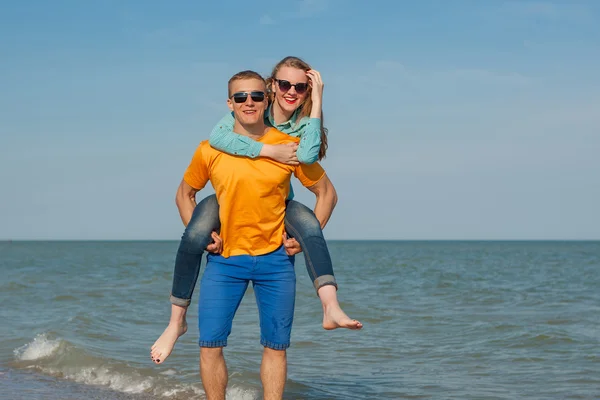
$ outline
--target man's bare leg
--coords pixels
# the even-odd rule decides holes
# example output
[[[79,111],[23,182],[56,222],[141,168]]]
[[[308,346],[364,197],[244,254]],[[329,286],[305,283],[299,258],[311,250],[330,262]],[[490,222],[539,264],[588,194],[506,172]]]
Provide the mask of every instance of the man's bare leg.
[[[265,347],[264,349],[260,372],[264,395],[264,400],[278,400],[282,399],[287,376],[287,358],[285,350],[275,350]]]
[[[323,311],[324,315],[323,320],[323,328],[327,330],[331,330],[339,328],[345,328],[355,330],[361,329],[364,326],[359,321],[349,318],[340,307],[337,298],[337,288],[332,285],[326,285],[319,288],[318,293],[320,299],[323,307]]]
[[[163,333],[157,340],[151,348],[151,359],[157,364],[162,364],[171,353],[178,338],[187,332],[186,312],[188,308],[172,304],[170,321],[168,326]]]
[[[223,354],[223,347],[212,348],[202,347],[200,350],[200,367],[202,384],[208,400],[225,400],[226,389],[228,381],[228,374],[225,360]]]

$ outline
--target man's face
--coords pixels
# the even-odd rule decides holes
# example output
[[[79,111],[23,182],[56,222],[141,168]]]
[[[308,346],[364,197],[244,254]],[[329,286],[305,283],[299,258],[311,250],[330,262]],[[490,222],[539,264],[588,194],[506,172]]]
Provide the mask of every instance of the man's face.
[[[231,83],[230,90],[230,97],[227,102],[229,107],[234,113],[235,119],[243,125],[253,125],[263,123],[264,113],[266,109],[267,105],[266,87],[264,81],[252,78],[252,79],[237,80]]]

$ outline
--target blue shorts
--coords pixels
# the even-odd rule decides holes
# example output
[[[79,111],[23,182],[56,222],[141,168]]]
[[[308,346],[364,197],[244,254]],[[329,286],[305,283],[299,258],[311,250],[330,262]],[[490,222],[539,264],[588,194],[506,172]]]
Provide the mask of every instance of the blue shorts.
[[[296,278],[294,267],[294,257],[287,256],[283,246],[273,252],[259,256],[242,255],[225,258],[219,255],[209,254],[207,257],[208,261],[200,285],[198,316],[200,338],[199,343],[200,347],[223,347],[227,345],[227,339],[231,331],[233,319],[250,281],[252,281],[259,312],[261,336],[261,345],[276,350],[283,350],[289,347],[295,302]]]

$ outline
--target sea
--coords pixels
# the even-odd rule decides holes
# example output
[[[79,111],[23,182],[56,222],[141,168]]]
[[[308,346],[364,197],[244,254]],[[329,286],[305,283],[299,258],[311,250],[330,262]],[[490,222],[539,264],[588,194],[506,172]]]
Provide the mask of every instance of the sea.
[[[322,310],[301,258],[296,256],[297,298],[285,399],[600,399],[600,242],[550,241],[328,241],[339,286],[339,299],[346,313],[364,323],[362,331],[326,331],[321,328]],[[205,399],[200,380],[196,293],[188,314],[189,330],[163,365],[154,365],[149,358],[150,347],[166,326],[169,318],[169,296],[177,241],[19,242],[0,242],[0,399],[20,400],[121,399]],[[256,303],[250,287],[236,315],[225,355],[229,370],[228,400],[262,399],[259,372],[261,351]]]

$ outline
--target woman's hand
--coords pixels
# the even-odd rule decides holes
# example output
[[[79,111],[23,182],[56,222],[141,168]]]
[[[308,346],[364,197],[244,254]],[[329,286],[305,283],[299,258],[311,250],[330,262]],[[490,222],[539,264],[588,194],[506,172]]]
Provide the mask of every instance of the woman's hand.
[[[264,144],[259,156],[267,157],[284,164],[291,165],[299,165],[299,162],[296,153],[298,146],[297,142],[292,142],[276,145]]]
[[[311,112],[311,118],[320,118],[322,102],[324,84],[322,80],[321,76],[319,72],[313,69],[305,72],[309,79],[310,85],[312,89],[311,95],[311,99],[313,104],[313,112]],[[314,112],[318,110],[318,116]]]

